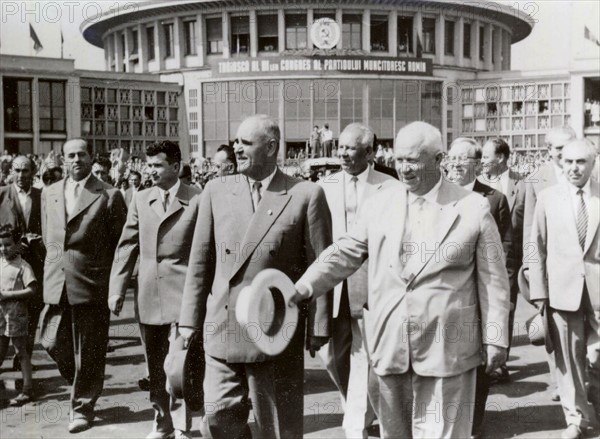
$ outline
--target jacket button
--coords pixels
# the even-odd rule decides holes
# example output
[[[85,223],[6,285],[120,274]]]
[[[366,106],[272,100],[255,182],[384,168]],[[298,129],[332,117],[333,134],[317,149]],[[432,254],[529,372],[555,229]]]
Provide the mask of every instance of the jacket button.
[[[271,250],[269,253],[270,255],[274,257],[276,253],[274,250]]]
[[[231,253],[230,249],[226,249],[225,252],[226,254],[230,254]]]
[[[225,305],[225,309],[227,310],[228,309],[228,305]]]

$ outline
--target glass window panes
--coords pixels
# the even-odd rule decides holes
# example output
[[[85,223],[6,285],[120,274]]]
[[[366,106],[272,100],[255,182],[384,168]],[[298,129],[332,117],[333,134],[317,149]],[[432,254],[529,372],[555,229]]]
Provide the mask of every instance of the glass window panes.
[[[397,31],[398,53],[399,55],[404,54],[408,54],[412,52],[413,44],[413,17],[407,17],[399,16],[398,19]]]
[[[285,14],[286,49],[303,49],[307,48],[307,18],[306,14]]]
[[[436,51],[435,43],[436,37],[435,33],[436,27],[436,18],[423,18],[423,24],[422,22],[423,32],[423,52],[432,54]]]
[[[370,40],[371,47],[371,51],[378,52],[376,51],[384,52],[388,52],[388,22],[389,20],[388,15],[371,15],[371,31],[371,42]]]
[[[154,27],[151,26],[146,28],[147,49],[148,53],[148,60],[151,61],[155,59],[155,46],[154,31]]]
[[[231,54],[247,54],[249,51],[250,39],[249,20],[249,16],[234,16],[230,18],[231,35],[230,36],[230,48]]]
[[[471,24],[469,23],[464,23],[463,28],[463,57],[466,58],[471,58]]]
[[[344,14],[342,19],[343,23],[342,28],[342,47],[349,49],[354,49],[358,50],[362,48],[362,14]]]
[[[257,17],[258,49],[259,51],[270,52],[278,51],[278,16],[275,14],[259,14]]]
[[[454,47],[455,25],[455,21],[445,20],[445,55],[454,55]]]
[[[196,55],[197,52],[196,47],[196,21],[186,21],[183,23],[184,27],[185,51],[185,55]]]
[[[32,132],[31,84],[30,80],[4,77],[3,82],[4,116],[4,130],[11,132]]]
[[[222,53],[223,49],[222,21],[222,20],[221,16],[214,18],[206,18],[207,47],[208,54],[213,54]]]
[[[165,44],[165,51],[164,58],[174,57],[174,27],[173,23],[168,23],[163,25],[164,38]]]

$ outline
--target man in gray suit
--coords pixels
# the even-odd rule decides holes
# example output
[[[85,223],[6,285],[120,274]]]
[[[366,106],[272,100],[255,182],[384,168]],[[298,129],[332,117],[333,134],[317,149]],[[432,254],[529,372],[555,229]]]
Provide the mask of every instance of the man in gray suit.
[[[63,147],[65,163],[68,167],[68,177],[47,187],[42,194],[42,234],[47,253],[44,269],[44,301],[46,305],[41,317],[41,339],[49,353],[56,362],[61,375],[72,385],[71,398],[71,420],[68,430],[73,433],[89,429],[93,424],[95,403],[103,390],[105,360],[108,341],[110,314],[107,304],[109,277],[115,249],[127,214],[127,208],[120,191],[91,175],[92,161],[87,143],[84,139],[67,140]]]
[[[343,427],[347,438],[367,438],[366,428],[371,424],[375,417],[373,409],[368,399],[368,382],[369,368],[368,359],[363,342],[363,309],[367,301],[367,261],[360,270],[334,288],[334,298],[332,340],[318,352],[332,379],[340,391],[344,407]],[[368,198],[383,187],[385,183],[395,182],[392,177],[376,171],[369,165],[369,158],[373,151],[374,134],[370,128],[360,123],[352,123],[343,130],[339,138],[338,156],[341,161],[342,171],[328,176],[319,182],[325,193],[332,217],[333,239],[337,239],[346,233],[353,225],[358,212]]]
[[[139,316],[140,328],[145,347],[150,379],[150,400],[155,410],[154,430],[148,434],[147,439],[180,438],[190,437],[191,417],[184,401],[172,400],[165,389],[166,379],[163,364],[169,348],[169,342],[176,338],[179,312],[197,213],[200,189],[181,183],[178,177],[181,159],[180,146],[170,141],[162,141],[149,146],[146,151],[147,163],[154,184],[153,188],[135,194],[129,208],[127,220],[118,245],[112,269],[108,303],[111,311],[118,316],[139,254],[138,293],[136,299]]]

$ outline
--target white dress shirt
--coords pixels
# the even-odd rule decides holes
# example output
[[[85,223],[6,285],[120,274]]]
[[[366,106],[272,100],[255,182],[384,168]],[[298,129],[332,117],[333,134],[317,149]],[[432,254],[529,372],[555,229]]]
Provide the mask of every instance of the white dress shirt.
[[[31,188],[26,192],[15,184],[14,186],[18,196],[20,206],[24,216],[27,227],[29,224],[29,219],[31,211],[32,205],[31,192]]]
[[[168,211],[175,198],[181,184],[181,182],[178,178],[177,181],[171,188],[166,191],[162,189],[157,186],[157,188],[159,192],[160,200],[163,206],[164,206],[165,195],[168,191],[169,195],[168,201],[165,207],[165,213]]]
[[[68,177],[65,185],[65,206],[66,212],[69,218],[74,214],[75,208],[77,204],[78,199],[81,194],[83,189],[87,183],[91,175],[91,173],[86,176],[86,177],[79,181],[75,181],[70,177]],[[76,197],[75,193],[75,189],[78,185],[78,193]]]
[[[271,174],[266,177],[260,181],[261,185],[260,190],[260,195],[261,199],[262,199],[266,190],[270,184],[277,170],[277,167],[275,167]],[[255,212],[257,208],[255,204],[254,196],[252,196],[254,184],[257,180],[252,179],[248,177],[249,188],[252,197]]]

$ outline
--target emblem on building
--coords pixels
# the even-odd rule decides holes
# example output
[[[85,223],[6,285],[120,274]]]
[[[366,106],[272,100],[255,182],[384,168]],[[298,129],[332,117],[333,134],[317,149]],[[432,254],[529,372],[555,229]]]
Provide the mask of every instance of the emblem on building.
[[[311,40],[316,47],[320,49],[331,49],[339,43],[341,33],[339,24],[334,20],[330,18],[319,18],[311,25],[310,32]]]

